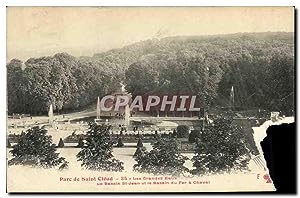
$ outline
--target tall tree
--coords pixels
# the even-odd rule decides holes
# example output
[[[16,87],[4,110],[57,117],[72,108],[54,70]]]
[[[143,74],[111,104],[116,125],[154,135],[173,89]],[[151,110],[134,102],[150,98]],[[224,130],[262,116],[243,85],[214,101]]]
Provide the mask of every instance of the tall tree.
[[[143,152],[137,151],[135,159],[138,163],[133,166],[134,171],[159,175],[170,175],[179,176],[183,174],[189,170],[183,165],[188,158],[180,154],[179,148],[178,147],[178,143],[173,139],[163,139],[159,138],[157,142],[154,143],[153,148],[150,152],[144,151]]]
[[[34,127],[30,129],[29,128],[26,132],[22,132],[18,139],[16,144],[12,146],[12,150],[9,152],[12,154],[13,158],[7,162],[10,165],[26,165],[37,166],[45,168],[51,168],[60,165],[64,165],[64,167],[67,163],[64,157],[59,157],[59,153],[56,153],[56,146],[52,142],[51,136],[47,135],[47,129],[38,127]]]
[[[81,151],[77,155],[78,161],[81,161],[81,166],[87,169],[103,171],[121,171],[124,169],[123,162],[119,161],[120,160],[115,159],[112,153],[113,145],[114,143],[111,137],[109,130],[110,130],[110,126],[104,125],[98,125],[94,123],[90,123],[89,127],[89,131],[86,132],[85,146],[81,148]]]
[[[250,151],[247,147],[246,140],[246,136],[243,129],[239,126],[233,124],[232,120],[224,119],[219,119],[214,121],[215,124],[207,126],[196,141],[195,155],[192,159],[194,168],[191,172],[192,174],[199,175],[215,173],[228,172],[235,170],[247,170],[248,161],[250,160],[249,155]]]
[[[25,111],[26,105],[26,93],[27,91],[24,77],[23,72],[24,66],[23,64],[20,60],[14,59],[7,64],[7,90],[8,108],[8,112],[11,113],[22,113]]]

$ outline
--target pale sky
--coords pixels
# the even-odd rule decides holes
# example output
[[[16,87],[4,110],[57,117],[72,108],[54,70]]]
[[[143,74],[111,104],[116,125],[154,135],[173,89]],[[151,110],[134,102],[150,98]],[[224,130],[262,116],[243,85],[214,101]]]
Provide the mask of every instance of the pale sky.
[[[88,56],[114,48],[119,48],[132,43],[153,38],[160,38],[169,36],[184,35],[203,35],[222,34],[242,32],[265,32],[269,31],[276,32],[280,31],[287,32],[294,32],[294,11],[293,7],[7,7],[7,61],[15,57],[24,61],[31,57],[50,56],[60,52],[66,52],[75,56]]]

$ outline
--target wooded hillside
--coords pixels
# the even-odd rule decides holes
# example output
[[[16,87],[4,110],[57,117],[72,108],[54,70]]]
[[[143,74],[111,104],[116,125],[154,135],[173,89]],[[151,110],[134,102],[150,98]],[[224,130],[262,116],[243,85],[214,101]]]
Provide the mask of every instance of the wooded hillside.
[[[74,110],[84,107],[94,102],[96,98],[112,92],[118,88],[121,80],[127,85],[126,89],[134,95],[142,95],[150,93],[173,94],[186,93],[196,95],[201,99],[203,105],[212,107],[217,106],[229,106],[230,87],[234,86],[236,105],[247,109],[257,108],[271,110],[294,110],[294,81],[295,76],[294,67],[294,33],[240,33],[239,34],[204,36],[184,36],[163,38],[159,40],[155,39],[139,42],[119,49],[115,49],[102,53],[96,54],[92,57],[74,57],[65,53],[58,53],[51,57],[31,58],[24,62],[14,59],[7,64],[7,79],[8,113],[16,113],[45,114],[51,102],[55,111]]]

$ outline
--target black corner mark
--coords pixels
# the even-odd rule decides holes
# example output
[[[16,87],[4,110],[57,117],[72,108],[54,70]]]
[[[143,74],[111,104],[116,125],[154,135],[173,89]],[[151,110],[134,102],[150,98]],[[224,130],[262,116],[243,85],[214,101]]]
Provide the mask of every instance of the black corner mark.
[[[290,124],[286,124],[276,125],[270,126],[267,130],[267,135],[261,143],[262,148],[264,153],[264,157],[267,163],[267,166],[269,170],[269,173],[276,189],[276,193],[283,193],[296,194],[296,136],[295,123]]]

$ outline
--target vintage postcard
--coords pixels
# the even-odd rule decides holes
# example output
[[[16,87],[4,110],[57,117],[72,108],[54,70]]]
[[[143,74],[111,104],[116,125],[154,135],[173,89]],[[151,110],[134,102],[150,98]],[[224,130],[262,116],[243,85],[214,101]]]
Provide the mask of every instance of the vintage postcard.
[[[259,192],[276,190],[268,169],[261,143],[267,135],[268,126],[294,122],[295,76],[294,39],[294,7],[7,7],[7,192],[226,192]]]

